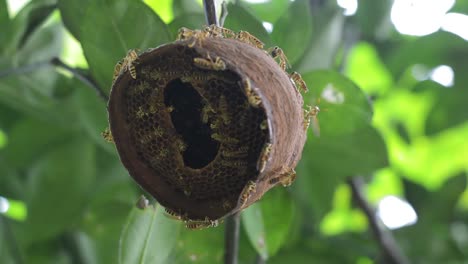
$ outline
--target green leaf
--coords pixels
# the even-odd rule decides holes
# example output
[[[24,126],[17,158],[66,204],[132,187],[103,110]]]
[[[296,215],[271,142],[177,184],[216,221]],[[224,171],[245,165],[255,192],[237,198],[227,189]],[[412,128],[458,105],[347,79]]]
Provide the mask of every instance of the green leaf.
[[[172,8],[173,2],[173,0],[144,0],[145,4],[147,4],[153,11],[157,13],[160,18],[166,23],[168,23],[173,20],[174,16]]]
[[[78,110],[78,115],[80,123],[84,129],[95,143],[100,147],[106,150],[107,152],[116,155],[116,150],[114,145],[104,140],[101,134],[108,126],[106,104],[101,98],[97,96],[95,91],[83,85],[79,85],[77,88],[76,93],[75,103]]]
[[[310,45],[308,49],[304,54],[301,59],[295,66],[296,69],[301,72],[306,72],[317,69],[331,69],[335,62],[335,56],[341,44],[342,35],[344,23],[344,16],[340,13],[336,12],[336,13],[329,14],[328,18],[322,23],[314,25],[315,31]]]
[[[71,136],[70,131],[67,130],[50,123],[30,118],[19,120],[11,130],[10,135],[10,142],[5,151],[5,157],[8,165],[14,168],[25,168],[29,165],[54,149],[54,147],[68,141]]]
[[[361,29],[362,34],[365,38],[376,39],[382,39],[388,36],[393,31],[393,27],[391,24],[390,14],[391,8],[394,2],[390,0],[379,1],[369,0],[364,0],[359,3],[359,7],[355,15],[357,23]]]
[[[75,137],[76,139],[67,144],[56,148],[48,154],[43,156],[41,160],[31,169],[27,186],[26,199],[29,214],[24,229],[30,242],[46,240],[55,236],[74,225],[81,216],[85,205],[88,200],[88,194],[95,178],[94,147],[86,141]]]
[[[428,68],[432,68],[442,64],[447,64],[454,68],[455,73],[464,71],[466,66],[466,62],[463,58],[468,55],[468,43],[463,39],[453,34],[439,30],[438,32],[425,36],[417,38],[408,38],[391,48],[381,50],[386,52],[382,53],[384,61],[388,68],[392,73],[394,77],[400,77],[411,65],[420,64]],[[454,75],[457,77],[466,78],[460,74],[460,76]]]
[[[3,54],[5,46],[6,45],[8,40],[8,36],[10,35],[11,27],[11,22],[9,17],[7,5],[7,1],[5,0],[0,0],[0,25],[2,25],[2,29],[3,33],[1,34],[0,35],[0,54]]]
[[[171,257],[172,261],[168,263],[184,264],[197,261],[199,263],[222,263],[224,252],[224,230],[220,227],[213,228],[198,230],[191,230],[184,228],[182,228],[176,247]]]
[[[312,14],[311,16],[309,1],[305,0],[298,0],[293,2],[274,25],[272,34],[271,35],[273,42],[283,50],[287,56],[290,64],[295,64],[304,53],[305,49],[309,47],[312,34]]]
[[[177,17],[182,16],[189,13],[198,13],[203,14],[203,10],[202,6],[197,3],[196,1],[192,0],[173,0],[172,9],[173,9],[174,17]]]
[[[229,3],[227,8],[229,13],[225,21],[225,27],[235,31],[239,31],[241,30],[246,31],[258,38],[264,43],[266,47],[271,46],[271,40],[267,32],[260,21],[242,6],[244,5]]]
[[[252,13],[262,21],[265,21],[274,24],[283,14],[285,10],[287,10],[291,2],[290,0],[277,0],[273,1],[268,1],[264,3],[252,3],[248,2],[244,3],[252,12]]]
[[[426,126],[425,128],[426,134],[430,136],[464,123],[468,120],[468,111],[466,111],[466,102],[468,99],[468,91],[465,90],[463,84],[456,84],[455,87],[447,88],[437,83],[430,81],[425,81],[417,84],[414,88],[419,93],[430,93],[432,98],[434,98],[433,104],[427,115]]]
[[[81,25],[88,19],[86,16],[86,11],[89,5],[93,1],[87,0],[83,0],[79,1],[75,0],[58,0],[58,7],[60,11],[63,23],[74,37],[77,39],[82,39],[80,38],[81,30]]]
[[[382,62],[377,52],[376,47],[366,42],[360,42],[353,47],[349,52],[345,71],[349,78],[358,84],[360,88],[369,94],[383,95],[386,92],[392,87],[393,83],[392,75]]]
[[[134,207],[131,212],[121,236],[119,250],[119,263],[131,264],[134,263],[149,263],[153,264],[160,263],[167,263],[167,259],[176,244],[177,239],[180,227],[179,223],[164,216],[164,207],[156,205],[151,205],[143,209]]]
[[[290,197],[284,188],[276,188],[266,193],[262,200],[254,204],[242,212],[242,218],[243,224],[251,244],[264,259],[274,256],[287,240],[292,224],[295,211]]]
[[[126,222],[129,210],[131,210],[131,205],[117,201],[107,201],[104,203],[94,204],[85,212],[85,216],[80,226],[80,227],[95,243],[96,258],[98,259],[98,263],[118,263],[118,256],[119,240],[122,229]],[[92,202],[96,202],[94,198]]]
[[[8,48],[4,54],[10,54],[19,49],[25,44],[30,36],[49,16],[56,7],[56,0],[38,0],[29,2],[14,18],[11,23],[11,33]]]
[[[320,106],[323,111],[319,113],[316,122],[311,122],[312,130],[320,131],[320,137],[312,137],[312,133],[309,133],[309,137],[304,149],[303,158],[298,169],[298,183],[293,187],[298,189],[298,195],[310,204],[319,218],[331,209],[331,201],[335,188],[347,177],[355,175],[369,175],[376,170],[387,165],[387,152],[385,144],[381,136],[371,124],[372,110],[364,93],[354,84],[345,77],[332,71],[317,71],[302,75],[309,87],[311,95],[307,95],[306,101],[313,101],[313,98],[321,99]]]
[[[178,35],[178,30],[182,27],[184,27],[192,29],[198,29],[202,28],[202,26],[206,24],[204,15],[203,14],[193,13],[188,13],[181,16],[177,17],[169,24],[168,25],[169,30],[174,38]]]
[[[85,56],[89,64],[92,73],[101,87],[109,89],[111,85],[114,67],[117,62],[126,55],[127,51],[131,49],[138,49],[143,50],[154,47],[169,41],[169,33],[163,21],[145,4],[137,0],[125,1],[96,0],[90,3],[85,16],[86,20],[82,22],[81,32],[79,36]]]
[[[266,260],[269,256],[265,237],[266,233],[263,221],[263,218],[261,206],[257,203],[250,206],[242,212],[242,222],[250,241],[252,245],[257,251],[262,258]]]

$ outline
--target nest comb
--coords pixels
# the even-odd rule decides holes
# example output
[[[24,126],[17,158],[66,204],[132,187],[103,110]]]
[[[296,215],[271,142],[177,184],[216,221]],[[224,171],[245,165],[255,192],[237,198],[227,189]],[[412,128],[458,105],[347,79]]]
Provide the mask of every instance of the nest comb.
[[[191,31],[183,29],[178,40],[138,54],[132,50],[123,61],[117,65],[115,79],[108,104],[110,130],[122,162],[134,179],[175,217],[190,223],[203,223],[213,225],[221,218],[239,211],[253,203],[272,187],[280,183],[287,185],[295,179],[294,169],[301,156],[306,137],[305,119],[302,97],[291,78],[275,60],[256,43],[242,36],[243,32],[229,36],[211,31]]]

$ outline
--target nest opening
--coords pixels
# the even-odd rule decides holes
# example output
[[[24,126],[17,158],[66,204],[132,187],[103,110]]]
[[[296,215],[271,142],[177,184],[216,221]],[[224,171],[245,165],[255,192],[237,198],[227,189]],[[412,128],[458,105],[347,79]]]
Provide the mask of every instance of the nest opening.
[[[212,131],[209,125],[202,122],[201,117],[201,110],[203,106],[203,99],[199,93],[193,87],[190,82],[183,82],[179,79],[175,79],[168,83],[165,89],[164,100],[166,107],[172,107],[173,109],[170,115],[174,127],[183,140],[187,145],[186,150],[182,153],[185,166],[195,169],[203,168],[215,159],[219,148],[219,143],[211,138]]]

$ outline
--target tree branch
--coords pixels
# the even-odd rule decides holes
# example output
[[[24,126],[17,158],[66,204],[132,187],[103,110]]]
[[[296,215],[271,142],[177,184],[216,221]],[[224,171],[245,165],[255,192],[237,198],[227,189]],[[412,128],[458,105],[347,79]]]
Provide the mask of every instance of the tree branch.
[[[409,262],[406,256],[402,252],[398,246],[392,234],[387,230],[385,228],[377,217],[375,211],[372,207],[367,201],[364,194],[364,182],[362,178],[358,177],[353,177],[348,179],[348,183],[351,188],[353,197],[357,204],[362,209],[366,216],[370,225],[371,230],[379,245],[385,257],[388,261],[388,263],[397,264],[408,264]]]
[[[89,87],[96,91],[97,95],[106,102],[108,101],[108,97],[106,94],[97,84],[91,77],[81,72],[77,69],[71,67],[66,64],[58,58],[55,57],[47,61],[38,62],[36,63],[2,71],[0,71],[0,78],[11,76],[24,74],[35,71],[41,68],[45,67],[54,66],[65,70],[69,72],[76,78],[84,84]]]
[[[237,264],[238,254],[239,235],[240,223],[240,212],[239,212],[227,217],[225,224],[225,251],[224,260],[225,264]],[[203,0],[204,7],[206,20],[208,25],[212,25],[213,24],[219,26],[218,20],[217,19],[215,5],[213,0]],[[227,15],[227,10],[223,10],[223,13],[226,13],[222,18],[223,22],[226,14]]]
[[[207,24],[209,25],[213,24],[219,26],[219,24],[216,15],[216,10],[214,2],[214,0],[203,0],[204,8],[205,12],[205,16]]]
[[[240,223],[240,212],[239,212],[227,217],[225,224],[225,247],[224,264],[237,264],[238,254],[239,235]]]
[[[100,98],[106,102],[110,99],[108,97],[106,94],[98,85],[92,78],[84,74],[76,69],[69,66],[62,61],[58,58],[52,58],[50,62],[51,64],[55,66],[63,69],[69,72],[76,78],[82,82],[82,83],[91,88],[95,91]]]

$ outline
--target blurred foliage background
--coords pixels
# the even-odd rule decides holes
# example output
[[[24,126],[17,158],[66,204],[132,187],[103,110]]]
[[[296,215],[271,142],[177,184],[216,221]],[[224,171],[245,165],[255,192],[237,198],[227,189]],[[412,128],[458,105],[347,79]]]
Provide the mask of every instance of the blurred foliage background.
[[[308,104],[319,104],[323,111],[319,114],[320,137],[311,131],[298,169],[298,179],[290,188],[274,188],[259,202],[242,212],[239,263],[319,263],[383,263],[382,253],[369,227],[368,220],[354,201],[346,179],[357,176],[365,180],[365,197],[376,209],[380,221],[391,230],[399,246],[412,263],[468,263],[468,193],[467,189],[468,147],[468,2],[461,0],[362,0],[358,1],[346,0],[248,0],[228,2],[225,26],[234,30],[246,30],[260,38],[268,46],[277,45],[283,48],[294,70],[302,74],[311,91],[303,96]],[[144,211],[134,208],[135,201],[143,192],[131,179],[120,163],[114,146],[103,141],[99,134],[107,125],[106,103],[78,76],[89,76],[108,94],[114,65],[131,48],[147,49],[174,40],[179,27],[200,28],[205,22],[201,0],[0,0],[0,263],[222,263],[224,226],[200,231],[188,231],[178,223],[163,216],[161,207],[156,205]],[[55,57],[75,69],[75,74],[53,61]]]

